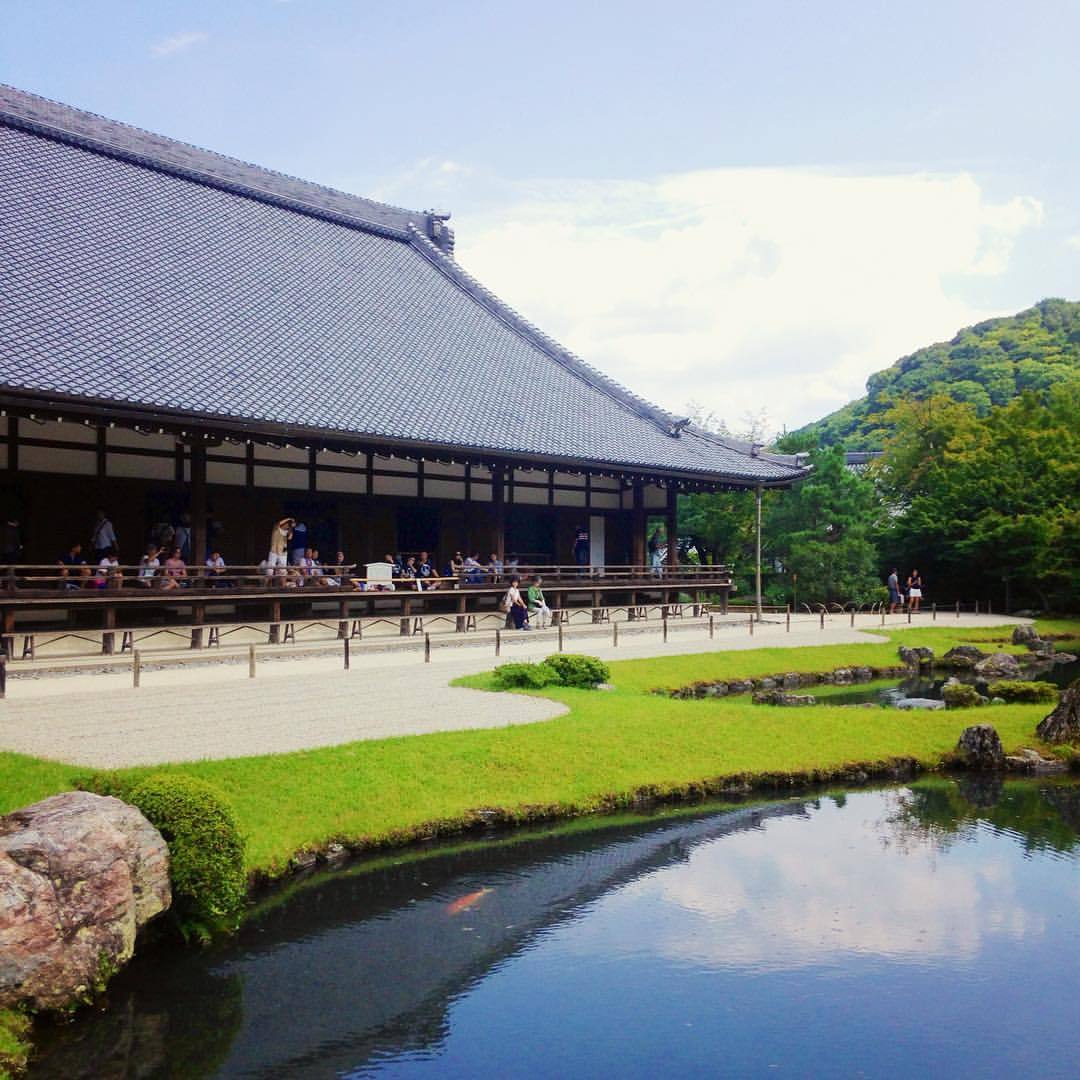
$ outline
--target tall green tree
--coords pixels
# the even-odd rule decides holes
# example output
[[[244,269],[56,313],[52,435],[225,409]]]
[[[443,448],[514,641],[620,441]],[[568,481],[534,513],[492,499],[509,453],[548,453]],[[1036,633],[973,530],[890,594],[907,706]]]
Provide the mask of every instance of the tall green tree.
[[[846,468],[843,449],[832,447],[810,453],[811,474],[791,491],[782,494],[771,504],[764,528],[770,556],[781,565],[786,575],[798,574],[798,595],[812,601],[867,602],[880,593],[882,580],[873,534],[878,505],[870,481]]]
[[[927,579],[928,594],[976,597],[1008,593],[1010,603],[1034,602],[1043,607],[1073,608],[1080,599],[1080,383],[1060,383],[1039,394],[1027,392],[980,418],[976,406],[940,396],[895,405],[886,418],[894,431],[875,472],[888,513],[883,539],[888,554],[906,566],[918,565]]]

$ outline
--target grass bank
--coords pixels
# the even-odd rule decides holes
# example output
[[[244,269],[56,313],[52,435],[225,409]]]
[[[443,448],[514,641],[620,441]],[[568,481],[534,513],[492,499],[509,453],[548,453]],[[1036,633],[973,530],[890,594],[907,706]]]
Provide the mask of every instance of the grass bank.
[[[619,807],[643,792],[659,796],[718,794],[732,783],[765,777],[821,780],[840,775],[854,765],[910,758],[929,768],[938,764],[974,715],[969,712],[904,712],[823,706],[806,711],[753,706],[747,697],[698,701],[669,699],[647,693],[655,687],[677,687],[701,679],[746,678],[788,671],[815,672],[856,664],[895,664],[897,644],[930,644],[939,654],[958,642],[1008,637],[1009,628],[975,632],[938,626],[891,631],[878,643],[716,653],[614,663],[612,692],[549,688],[543,694],[568,705],[568,715],[540,724],[360,742],[296,753],[123,770],[131,778],[158,771],[193,774],[215,785],[229,796],[247,841],[248,870],[271,876],[284,871],[294,853],[339,841],[351,846],[377,847],[427,838],[490,819],[496,808],[503,820],[525,821]],[[0,813],[67,788],[86,770],[11,754],[0,755]],[[1048,709],[1041,705],[1008,705],[978,716],[994,723],[1008,749],[1034,744],[1034,727]],[[485,675],[464,682],[488,687]]]
[[[0,1080],[6,1080],[10,1077],[20,1075],[27,1063],[30,1050],[29,1040],[31,1021],[23,1012],[16,1010],[0,1009]]]

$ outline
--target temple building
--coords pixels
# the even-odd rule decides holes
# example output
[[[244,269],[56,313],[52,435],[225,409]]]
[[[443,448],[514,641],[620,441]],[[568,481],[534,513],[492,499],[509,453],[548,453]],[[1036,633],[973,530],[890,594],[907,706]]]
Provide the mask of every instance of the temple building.
[[[3,511],[21,522],[24,562],[53,562],[71,543],[88,538],[96,506],[107,508],[119,536],[122,561],[136,560],[154,522],[190,513],[196,553],[212,542],[238,564],[264,558],[271,523],[288,513],[304,519],[314,542],[361,562],[399,551],[510,553],[536,564],[569,562],[576,529],[589,528],[593,564],[643,564],[647,520],[657,515],[672,525],[677,492],[787,485],[803,473],[794,463],[703,431],[639,398],[559,345],[482,286],[456,261],[448,213],[396,208],[257,167],[0,85],[0,458]]]

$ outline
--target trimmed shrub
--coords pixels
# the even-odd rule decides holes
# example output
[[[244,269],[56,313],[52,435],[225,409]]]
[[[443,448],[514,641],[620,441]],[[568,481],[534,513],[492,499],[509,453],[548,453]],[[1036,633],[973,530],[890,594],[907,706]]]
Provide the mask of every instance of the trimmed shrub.
[[[116,772],[106,770],[93,772],[88,774],[74,777],[72,783],[76,789],[103,796],[110,796],[130,802],[130,793],[135,781]]]
[[[988,691],[992,697],[1000,697],[1006,702],[1031,703],[1055,703],[1059,696],[1059,689],[1052,683],[1040,681],[1002,680],[989,684]]]
[[[161,833],[169,848],[174,914],[185,937],[206,940],[215,932],[236,929],[245,903],[247,885],[244,864],[244,843],[231,808],[220,793],[204,781],[184,775],[160,773],[146,778],[127,797]]]
[[[942,687],[942,696],[948,709],[965,708],[978,706],[984,703],[984,699],[972,685],[956,682],[949,682]]]
[[[544,663],[515,662],[501,665],[494,670],[494,679],[496,686],[506,689],[512,688],[541,689],[558,681],[558,674]]]
[[[543,663],[556,673],[558,683],[565,686],[591,688],[602,682],[606,682],[610,676],[610,671],[607,665],[595,657],[576,654],[555,654],[546,658]]]

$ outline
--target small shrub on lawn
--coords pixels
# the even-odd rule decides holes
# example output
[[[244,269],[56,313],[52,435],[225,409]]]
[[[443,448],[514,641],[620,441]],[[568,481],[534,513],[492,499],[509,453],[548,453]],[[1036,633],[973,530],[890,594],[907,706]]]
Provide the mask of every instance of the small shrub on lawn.
[[[202,780],[188,776],[162,773],[149,776],[130,792],[127,800],[139,809],[160,832],[168,845],[173,893],[173,911],[184,937],[206,940],[215,932],[235,929],[242,913],[246,895],[246,877],[244,867],[244,843],[231,807],[217,790]]]
[[[565,686],[590,688],[610,679],[610,671],[607,665],[595,657],[576,654],[555,654],[545,659],[543,664],[556,671],[558,683]]]
[[[1059,689],[1052,683],[1040,681],[1002,680],[990,684],[988,690],[991,697],[999,697],[1009,703],[1055,703],[1058,699]]]
[[[494,682],[497,687],[505,689],[513,688],[540,689],[559,681],[557,672],[544,663],[533,663],[517,662],[501,665],[494,670]]]
[[[966,708],[975,707],[983,704],[984,700],[975,687],[969,684],[957,683],[946,683],[942,690],[942,697],[948,709]]]
[[[131,779],[112,771],[98,771],[84,775],[73,777],[73,785],[76,789],[104,796],[110,796],[118,798],[124,801],[129,801],[129,795],[134,785]]]

